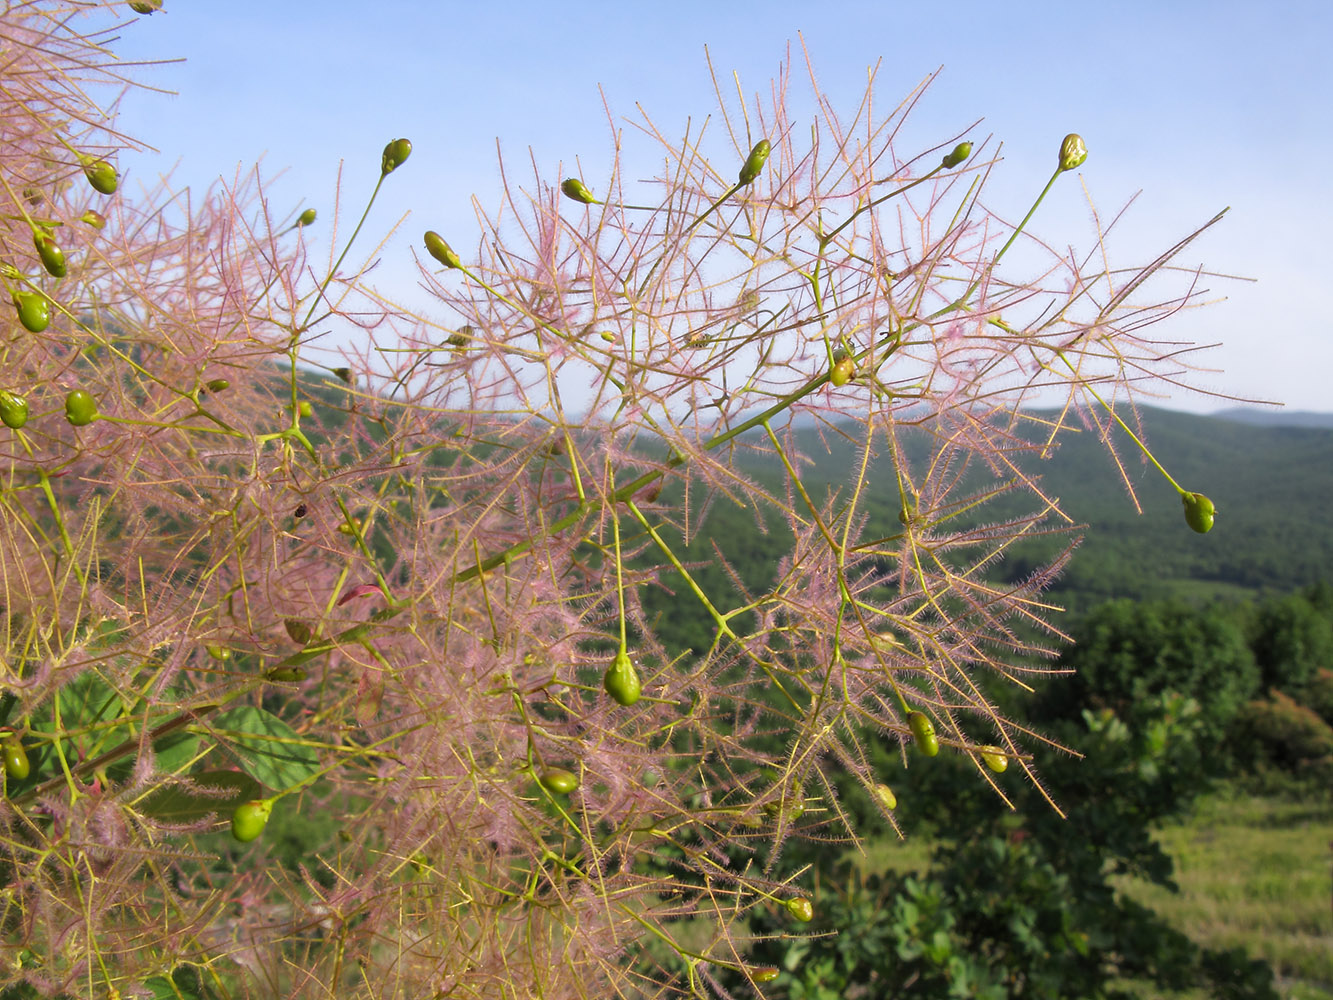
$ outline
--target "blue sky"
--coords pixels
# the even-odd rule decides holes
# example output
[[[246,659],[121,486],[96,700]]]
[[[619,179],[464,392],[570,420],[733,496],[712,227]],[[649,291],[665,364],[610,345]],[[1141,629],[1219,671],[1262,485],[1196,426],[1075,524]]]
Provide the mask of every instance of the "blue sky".
[[[340,161],[350,203],[374,186],[384,142],[401,135],[414,141],[413,156],[381,197],[371,221],[382,229],[413,213],[385,254],[405,259],[425,228],[438,229],[457,247],[474,246],[478,233],[470,196],[493,206],[500,188],[495,150],[526,167],[529,151],[554,180],[580,157],[589,178],[609,159],[610,132],[598,85],[618,119],[633,117],[639,103],[666,129],[678,131],[716,106],[703,47],[720,73],[738,72],[747,93],[764,92],[791,44],[803,84],[802,37],[823,90],[850,112],[864,91],[867,67],[881,60],[876,93],[887,108],[937,68],[943,71],[913,115],[921,145],[932,145],[983,117],[974,134],[1003,140],[1005,161],[987,201],[1020,212],[1049,175],[1054,152],[1065,132],[1080,131],[1092,152],[1081,173],[1100,211],[1109,215],[1141,190],[1119,236],[1124,260],[1149,259],[1229,205],[1228,217],[1188,249],[1178,262],[1258,280],[1211,284],[1229,300],[1172,322],[1183,338],[1224,344],[1206,359],[1224,372],[1199,379],[1211,389],[1284,402],[1293,409],[1333,410],[1333,326],[1323,311],[1333,290],[1333,185],[1330,181],[1333,5],[1325,3],[948,3],[608,3],[296,2],[253,4],[166,0],[164,12],[126,25],[118,51],[124,59],[185,59],[149,69],[140,78],[175,95],[134,92],[123,103],[123,128],[161,150],[122,159],[122,169],[145,180],[173,167],[175,183],[202,186],[262,157],[267,175],[287,171],[269,188],[275,211],[302,203],[330,220]],[[1078,184],[1070,184],[1044,206],[1035,231],[1086,251],[1092,246],[1090,214]],[[1227,405],[1205,397],[1178,395],[1168,405],[1205,412]]]

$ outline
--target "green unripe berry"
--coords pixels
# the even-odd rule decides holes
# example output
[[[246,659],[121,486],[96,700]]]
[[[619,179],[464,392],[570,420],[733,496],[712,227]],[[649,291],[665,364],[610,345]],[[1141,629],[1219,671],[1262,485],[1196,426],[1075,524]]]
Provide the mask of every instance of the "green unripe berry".
[[[771,800],[764,803],[762,807],[765,814],[772,818],[781,817],[786,823],[792,823],[799,819],[804,813],[804,795],[803,788],[800,783],[794,783],[791,788],[781,792]]]
[[[30,332],[37,333],[44,331],[50,324],[50,302],[41,294],[29,292],[14,292],[12,297],[21,325]]]
[[[752,967],[748,970],[751,977],[755,982],[770,982],[776,980],[779,974],[779,968],[772,966],[760,966],[756,967]]]
[[[100,193],[108,195],[115,193],[118,187],[118,174],[116,168],[111,164],[103,160],[89,158],[84,160],[84,172],[91,186]]]
[[[1213,529],[1216,511],[1215,505],[1209,498],[1200,493],[1185,492],[1182,496],[1186,521],[1190,528],[1199,533],[1206,533]]]
[[[333,369],[333,374],[345,383],[352,384],[353,380],[353,374],[350,368],[344,367],[338,367]]]
[[[65,256],[62,250],[46,233],[34,232],[33,237],[35,247],[44,268],[51,276],[58,278],[64,277],[67,270]]]
[[[297,405],[296,411],[301,418],[310,418],[313,413],[312,404],[306,400],[300,400]]]
[[[744,162],[738,177],[738,183],[743,186],[752,183],[759,175],[770,153],[771,147],[768,139],[764,139],[755,144]]]
[[[3,741],[4,768],[8,777],[15,780],[23,780],[29,776],[31,769],[30,762],[20,739],[15,734],[9,734]]]
[[[897,800],[895,795],[889,786],[882,784],[878,784],[874,786],[873,792],[876,798],[885,809],[890,811],[896,808]]]
[[[1086,161],[1088,154],[1087,148],[1081,136],[1075,133],[1070,133],[1064,139],[1060,147],[1059,158],[1059,170],[1064,171],[1073,170]]]
[[[604,687],[613,700],[623,706],[631,706],[639,700],[641,695],[641,680],[635,667],[627,652],[621,649],[604,675]]]
[[[943,157],[942,166],[946,168],[952,168],[964,162],[970,155],[973,145],[969,142],[961,142],[951,152]]]
[[[927,757],[935,757],[939,751],[939,746],[932,720],[922,712],[911,712],[908,716],[908,723],[918,747]]]
[[[565,179],[561,185],[561,189],[565,196],[577,202],[585,204],[593,204],[597,201],[580,179],[571,177]]]
[[[5,391],[0,391],[0,419],[7,427],[17,430],[25,426],[29,416],[29,406],[26,398],[21,395]]]
[[[448,268],[453,269],[461,266],[461,260],[459,256],[439,234],[433,231],[427,231],[424,235],[423,240],[429,254],[440,263]]]
[[[446,343],[452,347],[461,350],[471,344],[476,334],[475,328],[469,324],[465,324],[458,330],[452,333],[446,338]]]
[[[308,208],[297,217],[297,226],[307,226],[313,223],[317,217],[317,211],[313,208]]]
[[[552,793],[567,795],[579,788],[579,778],[572,772],[564,768],[552,767],[544,770],[540,775],[538,779],[542,786]]]
[[[95,229],[100,230],[106,226],[107,220],[102,214],[92,209],[88,209],[79,217],[81,221]]]
[[[998,747],[987,746],[980,748],[981,755],[987,767],[995,773],[1002,773],[1007,769],[1008,763],[1007,755]]]
[[[304,668],[296,667],[280,667],[268,670],[265,675],[267,680],[279,682],[300,682],[308,679],[308,673]]]
[[[314,633],[310,625],[298,619],[284,619],[284,628],[291,639],[299,645],[303,646],[307,645],[312,641]]]
[[[150,15],[162,9],[163,0],[130,0],[128,6],[135,12],[141,14]]]
[[[382,156],[382,175],[387,175],[403,164],[408,158],[412,151],[412,143],[405,138],[399,138],[392,141],[385,146]]]
[[[799,921],[807,923],[813,920],[814,912],[812,903],[808,898],[797,896],[787,900],[785,906],[791,916]]]
[[[851,356],[843,356],[834,363],[830,371],[829,380],[835,387],[843,387],[851,380],[855,373],[855,366]]]
[[[220,661],[225,661],[230,658],[231,654],[230,650],[217,644],[206,644],[206,650],[211,658]]]
[[[252,842],[260,836],[268,821],[273,805],[272,799],[249,800],[236,807],[231,817],[231,829],[233,837],[238,841],[244,843]]]
[[[87,426],[98,416],[95,398],[90,393],[81,389],[75,389],[67,394],[65,405],[66,418],[71,425],[78,427]]]
[[[209,391],[215,393],[219,393],[229,388],[230,384],[228,380],[224,379],[213,379],[205,382],[205,388]]]

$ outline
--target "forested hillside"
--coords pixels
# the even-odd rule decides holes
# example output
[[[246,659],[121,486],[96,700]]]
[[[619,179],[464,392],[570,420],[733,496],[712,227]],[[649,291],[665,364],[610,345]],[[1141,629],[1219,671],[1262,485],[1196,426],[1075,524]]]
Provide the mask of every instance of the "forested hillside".
[[[1034,455],[1027,469],[1078,525],[1085,540],[1051,592],[1052,599],[1078,613],[1108,598],[1242,598],[1294,590],[1333,577],[1333,528],[1323,499],[1333,494],[1333,429],[1258,425],[1145,407],[1141,412],[1143,435],[1161,462],[1185,488],[1207,493],[1218,506],[1217,527],[1207,536],[1186,529],[1177,494],[1120,430],[1114,435],[1125,478],[1094,429],[1065,438],[1056,460],[1043,462]],[[734,594],[732,582],[717,560],[710,538],[725,538],[732,569],[749,587],[760,588],[772,581],[778,555],[789,550],[789,531],[778,518],[745,508],[720,495],[701,511],[703,490],[694,493],[695,514],[705,513],[701,530],[685,551],[701,564],[695,575],[710,594]],[[812,461],[801,470],[806,487],[817,500],[849,487],[858,456],[852,440],[812,428],[797,433],[798,450]],[[996,579],[1019,581],[1061,548],[1064,540],[1050,537],[1016,545],[993,572]],[[889,472],[881,472],[882,489],[863,504],[870,516],[865,537],[890,536],[901,530],[898,497]],[[670,615],[672,633],[691,633],[690,642],[707,641],[695,627],[693,606],[658,592],[647,597],[647,605]],[[742,466],[760,482],[775,483],[782,472],[776,461],[746,457]],[[1003,499],[979,511],[982,520],[1019,512],[1022,508]],[[1132,485],[1142,511],[1137,510],[1124,481]]]

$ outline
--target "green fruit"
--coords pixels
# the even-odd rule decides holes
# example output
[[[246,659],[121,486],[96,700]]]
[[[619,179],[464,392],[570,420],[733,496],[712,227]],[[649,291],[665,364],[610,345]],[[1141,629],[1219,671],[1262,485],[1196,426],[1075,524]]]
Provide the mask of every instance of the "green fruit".
[[[113,165],[103,160],[88,159],[84,160],[84,172],[91,186],[100,193],[108,195],[115,193],[118,187],[118,173]]]
[[[878,784],[874,786],[873,792],[877,799],[886,810],[892,810],[896,808],[897,800],[895,795],[889,786],[882,784]]]
[[[404,138],[399,138],[392,141],[385,146],[382,156],[382,175],[387,175],[403,164],[408,158],[412,151],[412,145],[410,141]]]
[[[105,216],[94,210],[88,208],[80,217],[80,221],[98,230],[103,229],[107,223]]]
[[[230,384],[228,380],[224,379],[213,379],[205,383],[205,386],[208,391],[215,393],[219,393],[229,388]]]
[[[301,418],[310,418],[314,412],[311,403],[306,400],[300,400],[297,405],[297,412]]]
[[[841,387],[847,384],[852,378],[855,372],[855,367],[852,358],[844,355],[835,362],[830,372],[829,381],[836,387]]]
[[[770,982],[776,980],[779,974],[779,968],[771,966],[750,967],[748,971],[754,982]]]
[[[1190,528],[1199,533],[1206,533],[1213,529],[1216,511],[1215,505],[1209,498],[1200,493],[1185,492],[1182,496],[1185,518]]]
[[[37,293],[25,292],[14,292],[12,297],[21,325],[27,330],[34,333],[42,332],[50,325],[50,303],[45,297]]]
[[[146,15],[150,15],[162,9],[163,0],[130,0],[128,6],[137,13]]]
[[[60,247],[46,233],[34,232],[33,238],[35,247],[45,270],[52,276],[58,278],[64,277],[67,270],[65,256]]]
[[[222,646],[215,644],[209,644],[205,647],[208,653],[213,659],[220,661],[224,661],[230,658],[231,654],[230,650]]]
[[[561,185],[562,192],[571,199],[584,204],[591,204],[596,203],[596,199],[579,179],[571,177],[564,180]]]
[[[1087,148],[1081,136],[1075,133],[1070,133],[1064,138],[1060,147],[1059,158],[1059,171],[1066,171],[1074,169],[1086,161],[1088,154]]]
[[[946,168],[952,168],[964,162],[970,155],[972,148],[971,142],[962,142],[955,147],[952,151],[943,158],[942,162],[942,166]]]
[[[919,749],[928,757],[935,757],[940,750],[933,723],[929,717],[920,712],[911,712],[908,716],[908,723]]]
[[[1007,755],[998,747],[987,746],[980,749],[983,760],[988,768],[996,773],[1002,773],[1007,769],[1008,763]]]
[[[814,912],[812,903],[807,897],[792,897],[786,901],[786,907],[791,916],[799,921],[808,923],[813,920]]]
[[[67,394],[65,404],[66,418],[71,425],[81,427],[89,424],[98,416],[96,403],[92,395],[83,389],[76,389]]]
[[[284,626],[290,638],[299,645],[303,646],[309,644],[313,637],[313,631],[307,623],[297,619],[284,619]]]
[[[273,805],[272,799],[249,800],[236,807],[231,817],[231,829],[233,837],[244,844],[253,841],[261,835],[268,821]]]
[[[607,670],[604,677],[604,686],[609,695],[622,706],[631,706],[639,700],[641,695],[641,680],[637,671],[627,652],[623,649],[618,652],[613,663]]]
[[[297,226],[307,226],[313,223],[317,217],[317,211],[313,208],[308,208],[299,215],[297,221]]]
[[[446,267],[452,269],[461,267],[461,260],[458,255],[439,234],[433,231],[427,231],[423,238],[428,253],[435,259]]]
[[[794,783],[790,789],[785,790],[785,794],[781,791],[772,799],[764,803],[762,807],[765,814],[772,818],[782,817],[787,823],[793,823],[804,814],[804,795],[803,788],[800,783]]]
[[[26,398],[14,393],[0,390],[0,420],[8,427],[16,430],[25,426],[29,415],[29,407]]]
[[[768,139],[763,139],[754,145],[739,173],[738,182],[741,186],[750,184],[758,177],[770,153],[771,147]]]
[[[345,383],[352,384],[353,380],[353,374],[350,368],[344,367],[333,368],[333,374]]]
[[[305,669],[298,667],[280,667],[268,670],[265,676],[269,681],[286,682],[300,682],[308,679],[308,674]]]
[[[568,795],[577,789],[580,783],[577,775],[567,769],[554,767],[544,769],[538,779],[542,786],[551,792],[564,795]]]
[[[31,769],[30,762],[19,738],[11,734],[4,739],[3,746],[4,765],[5,771],[9,778],[16,780],[23,780],[29,776]]]

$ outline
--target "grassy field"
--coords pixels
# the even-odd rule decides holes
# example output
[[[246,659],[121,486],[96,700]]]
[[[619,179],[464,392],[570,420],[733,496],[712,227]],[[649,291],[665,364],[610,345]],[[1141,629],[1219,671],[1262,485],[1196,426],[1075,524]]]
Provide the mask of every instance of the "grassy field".
[[[1205,799],[1189,822],[1162,830],[1159,837],[1175,862],[1179,894],[1128,879],[1120,886],[1129,896],[1155,909],[1198,943],[1218,948],[1239,946],[1273,964],[1285,1000],[1333,1000],[1333,799],[1311,802],[1221,793]],[[884,840],[869,844],[862,864],[867,871],[922,871],[928,866],[930,845],[919,837],[904,842]],[[1191,992],[1170,994],[1171,1000],[1201,1000],[1209,994]],[[1147,987],[1139,994],[1146,999],[1166,996]]]
[[[1219,794],[1204,801],[1190,822],[1162,830],[1161,839],[1175,863],[1179,894],[1128,881],[1123,888],[1129,895],[1161,913],[1198,942],[1217,947],[1243,946],[1250,954],[1267,959],[1278,973],[1284,997],[1294,1000],[1333,1000],[1333,803],[1326,798],[1318,803]]]

